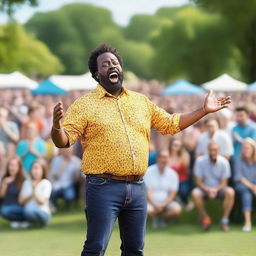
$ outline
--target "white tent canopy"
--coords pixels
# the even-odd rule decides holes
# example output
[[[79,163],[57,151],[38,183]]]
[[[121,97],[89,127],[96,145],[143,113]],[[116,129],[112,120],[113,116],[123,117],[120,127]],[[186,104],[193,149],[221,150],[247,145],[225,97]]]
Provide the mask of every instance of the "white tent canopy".
[[[67,91],[74,90],[91,90],[96,88],[97,84],[97,82],[92,78],[90,73],[85,73],[87,74],[79,75],[53,75],[49,77],[49,80],[61,88]]]
[[[247,84],[237,80],[233,78],[227,74],[223,74],[217,78],[205,83],[202,85],[204,89],[216,91],[226,92],[231,91],[245,91],[247,88]]]
[[[12,72],[14,73],[6,74],[0,74],[0,89],[13,88],[22,88],[33,89],[37,87],[38,85],[38,83],[31,79],[19,72]]]

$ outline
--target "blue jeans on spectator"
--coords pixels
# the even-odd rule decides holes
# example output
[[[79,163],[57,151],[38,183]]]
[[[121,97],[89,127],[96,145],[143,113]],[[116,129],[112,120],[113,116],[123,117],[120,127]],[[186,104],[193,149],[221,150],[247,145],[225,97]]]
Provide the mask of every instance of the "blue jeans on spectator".
[[[119,223],[122,256],[142,256],[143,254],[145,230],[147,214],[147,202],[145,185],[143,180],[128,182],[101,178],[89,175],[86,180],[86,208],[85,210],[87,222],[87,236],[81,256],[103,256],[107,247],[114,224],[117,218]]]
[[[249,188],[244,185],[240,183],[236,187],[236,189],[239,194],[241,198],[242,204],[242,210],[245,211],[251,211],[252,209],[253,202],[253,198],[255,197]]]
[[[187,204],[188,202],[188,198],[190,194],[191,190],[191,183],[188,179],[187,181],[180,182],[179,187],[178,194],[183,203]]]
[[[1,213],[2,217],[10,221],[23,221],[25,220],[24,215],[24,210],[23,206],[17,205],[3,205],[1,208]]]
[[[34,223],[39,226],[45,226],[49,221],[51,216],[50,213],[48,213],[40,209],[29,209],[25,207],[24,212],[25,219],[30,222]]]
[[[70,205],[75,199],[76,193],[75,195],[75,190],[74,186],[68,186],[70,187],[63,188],[56,190],[53,189],[51,195],[51,200],[54,206],[57,207],[58,204],[57,203],[58,198],[63,198],[66,203],[67,203],[69,207]]]

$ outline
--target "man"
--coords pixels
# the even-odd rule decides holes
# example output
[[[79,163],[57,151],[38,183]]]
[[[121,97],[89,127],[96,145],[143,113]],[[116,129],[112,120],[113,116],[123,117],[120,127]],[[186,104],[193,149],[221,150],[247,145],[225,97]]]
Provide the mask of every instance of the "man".
[[[194,174],[195,174],[197,187],[193,189],[192,194],[195,204],[198,209],[202,222],[202,227],[204,230],[208,230],[211,224],[211,220],[205,208],[204,203],[204,199],[209,199],[213,200],[218,198],[223,200],[223,205],[224,211],[223,216],[221,220],[221,228],[225,231],[229,231],[229,216],[233,206],[234,200],[234,190],[230,187],[227,186],[229,177],[231,173],[229,163],[225,158],[219,155],[219,146],[215,141],[211,141],[208,146],[209,155],[201,156],[196,160]]]
[[[234,153],[234,158],[238,157],[239,156],[241,151],[241,147],[243,143],[243,139],[248,137],[253,139],[256,140],[256,126],[254,122],[249,119],[249,113],[246,107],[239,107],[237,108],[236,109],[236,117],[237,125],[233,128],[232,133],[233,133]]]
[[[145,176],[145,183],[147,188],[148,202],[148,215],[153,218],[153,227],[161,227],[165,226],[165,219],[169,219],[174,218],[180,215],[181,211],[181,207],[178,202],[174,201],[175,200],[179,185],[179,181],[177,173],[175,171],[168,167],[169,154],[167,150],[163,150],[158,153],[157,160],[157,164],[152,165],[149,167]]]
[[[8,116],[9,114],[8,110],[2,107],[0,109],[0,140],[1,144],[3,147],[3,153],[4,151],[6,157],[11,157],[15,155],[15,146],[19,139],[19,132],[18,127],[15,122],[8,120]]]
[[[58,198],[63,198],[66,204],[67,209],[70,210],[73,203],[76,197],[75,184],[79,179],[80,175],[80,171],[81,161],[77,156],[73,155],[73,151],[71,147],[67,149],[63,148],[59,150],[59,155],[55,156],[51,162],[50,175],[50,179],[52,183],[52,187],[53,187],[51,195],[51,199],[53,206],[54,211],[56,211],[58,207]]]
[[[233,146],[232,141],[229,135],[223,131],[220,130],[219,127],[218,123],[216,119],[211,118],[205,121],[206,131],[200,135],[196,150],[197,157],[208,153],[208,148],[207,148],[210,141],[212,140],[216,141],[220,148],[220,155],[224,156],[226,159],[230,160],[230,158],[233,154]]]
[[[148,159],[148,150],[150,135],[150,128],[154,128],[164,134],[174,134],[184,129],[209,113],[217,111],[225,107],[231,102],[230,97],[224,97],[216,99],[212,93],[208,94],[202,107],[196,111],[186,114],[170,114],[155,105],[144,95],[128,90],[122,86],[123,78],[122,59],[117,50],[107,44],[101,44],[90,55],[88,65],[93,78],[99,83],[96,89],[76,100],[67,111],[63,124],[61,120],[64,116],[63,106],[60,101],[54,108],[53,117],[52,139],[57,147],[68,147],[80,137],[84,150],[82,165],[83,172],[87,175],[86,190],[86,202],[87,236],[81,256],[104,255],[115,220],[118,218],[122,243],[121,248],[123,256],[143,255],[144,239],[147,210],[146,190],[143,181],[143,174],[147,171]]]

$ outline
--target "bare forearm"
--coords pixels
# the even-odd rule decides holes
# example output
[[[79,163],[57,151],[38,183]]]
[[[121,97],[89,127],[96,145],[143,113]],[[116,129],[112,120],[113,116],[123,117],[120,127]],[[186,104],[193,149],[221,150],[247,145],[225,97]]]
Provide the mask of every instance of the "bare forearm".
[[[164,203],[167,207],[174,199],[176,197],[177,191],[170,191],[168,197]]]
[[[240,180],[242,184],[246,186],[247,187],[252,190],[254,186],[252,183],[245,178],[241,178]]]
[[[64,129],[57,130],[53,128],[52,128],[51,132],[51,136],[53,143],[54,141],[55,146],[59,148],[63,148],[67,147],[68,143],[69,145],[69,141],[68,137],[65,132]]]
[[[180,119],[180,121],[179,126],[181,130],[182,130],[193,124],[198,121],[207,114],[203,107],[192,112],[184,114],[181,114]]]

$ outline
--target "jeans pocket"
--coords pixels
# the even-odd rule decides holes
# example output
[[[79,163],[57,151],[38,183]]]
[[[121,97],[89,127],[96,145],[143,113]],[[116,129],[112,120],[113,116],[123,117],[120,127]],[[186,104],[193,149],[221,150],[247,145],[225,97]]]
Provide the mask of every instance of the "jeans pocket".
[[[101,185],[105,185],[103,184],[107,183],[107,179],[99,177],[91,176],[87,177],[88,179],[88,184],[96,185],[100,186]]]

